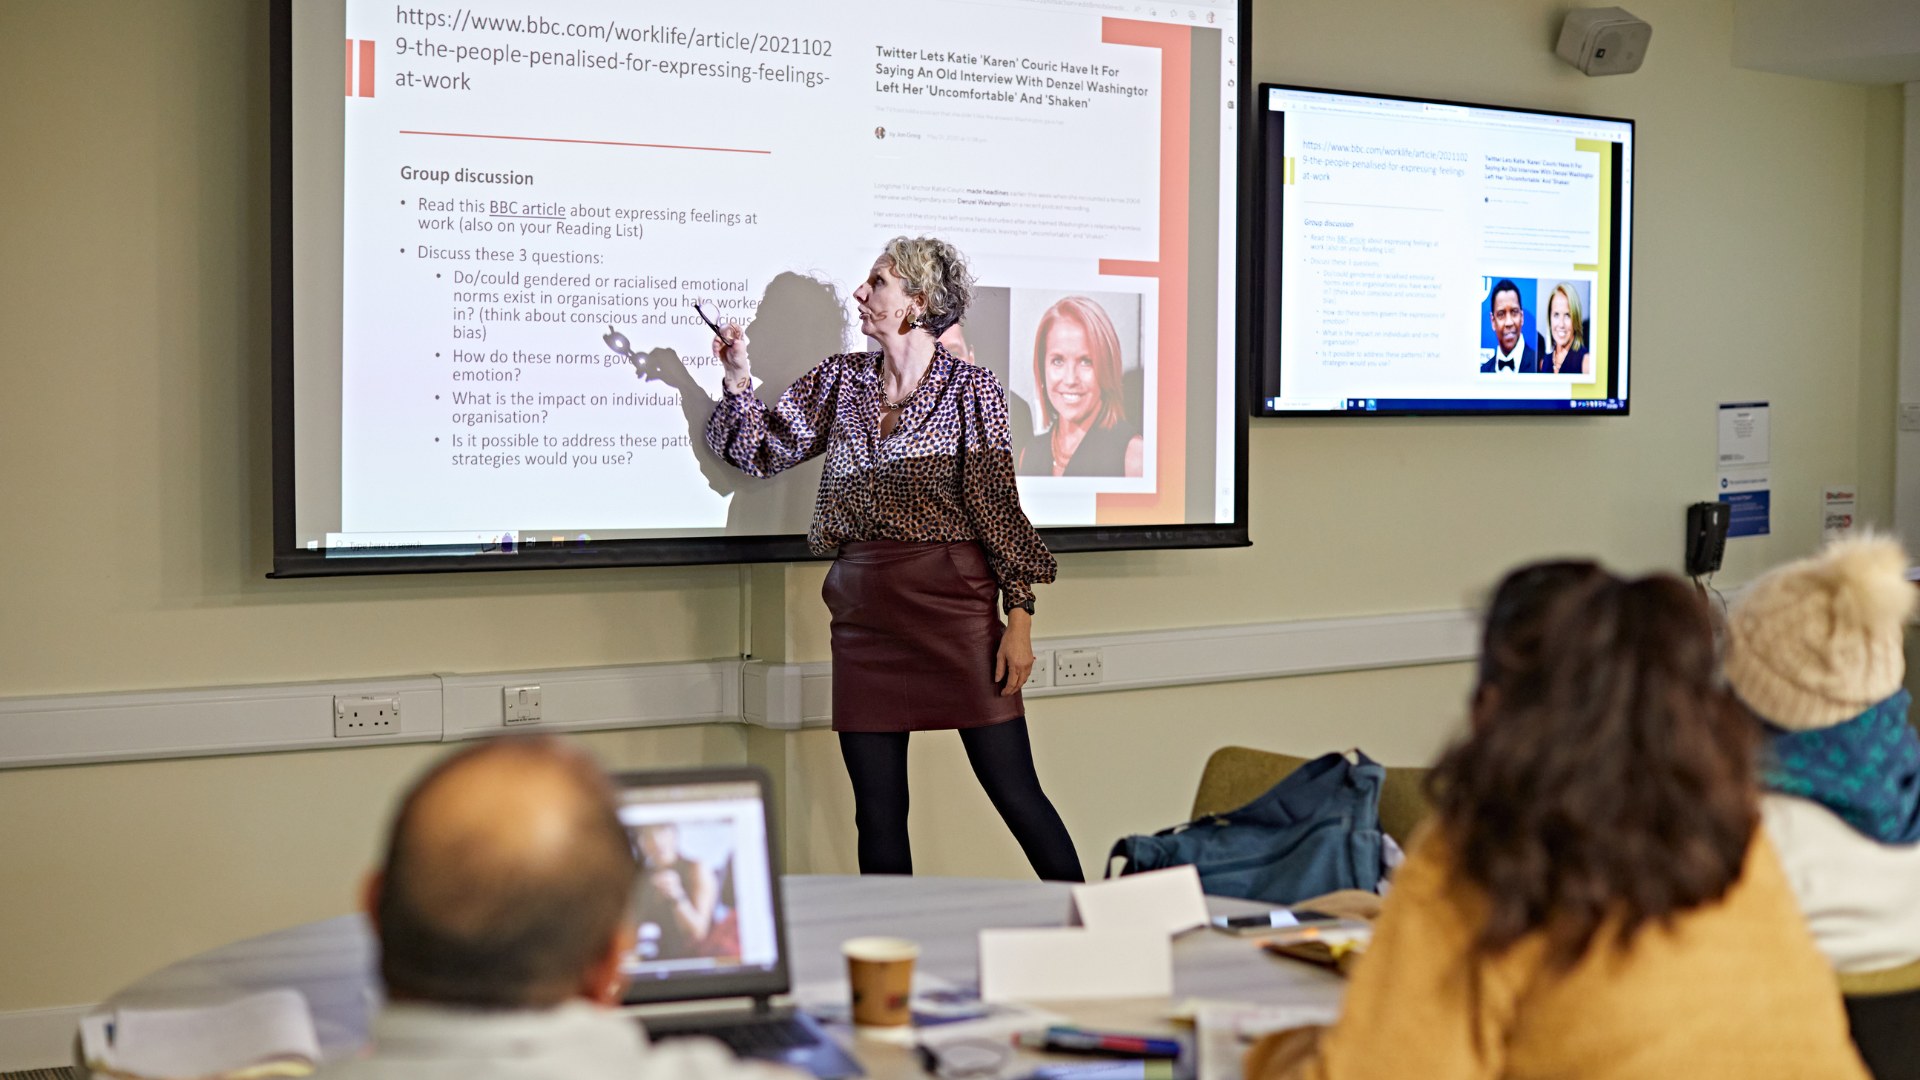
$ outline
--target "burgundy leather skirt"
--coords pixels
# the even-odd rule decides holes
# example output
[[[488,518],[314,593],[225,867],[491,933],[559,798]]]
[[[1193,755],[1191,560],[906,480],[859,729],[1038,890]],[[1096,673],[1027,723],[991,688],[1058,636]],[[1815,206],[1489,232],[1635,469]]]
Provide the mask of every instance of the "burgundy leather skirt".
[[[1025,715],[1021,696],[1002,697],[992,672],[1004,628],[996,603],[998,587],[983,550],[976,542],[930,543],[865,541],[844,543],[822,589],[831,617],[833,729],[848,732],[896,732],[988,726]]]

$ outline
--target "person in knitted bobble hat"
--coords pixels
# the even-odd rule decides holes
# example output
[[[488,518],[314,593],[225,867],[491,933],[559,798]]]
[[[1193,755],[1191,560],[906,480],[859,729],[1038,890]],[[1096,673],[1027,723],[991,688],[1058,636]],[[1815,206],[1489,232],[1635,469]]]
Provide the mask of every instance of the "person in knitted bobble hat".
[[[1896,541],[1870,536],[1833,543],[1818,555],[1776,568],[1752,583],[1730,617],[1725,674],[1733,691],[1761,723],[1766,738],[1761,773],[1763,818],[1817,942],[1839,972],[1861,972],[1920,961],[1920,737],[1908,722],[1910,696],[1904,688],[1904,628],[1916,610],[1917,589],[1906,578],[1907,556]]]

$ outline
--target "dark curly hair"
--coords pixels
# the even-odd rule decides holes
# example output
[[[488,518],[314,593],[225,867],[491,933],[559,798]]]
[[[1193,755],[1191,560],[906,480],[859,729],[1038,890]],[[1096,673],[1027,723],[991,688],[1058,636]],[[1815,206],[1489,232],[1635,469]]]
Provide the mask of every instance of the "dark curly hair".
[[[1709,611],[1693,589],[1667,573],[1625,581],[1586,561],[1525,566],[1504,578],[1488,607],[1470,734],[1446,753],[1428,779],[1428,794],[1461,872],[1486,895],[1486,918],[1474,947],[1496,955],[1536,930],[1547,933],[1550,958],[1564,966],[1585,953],[1604,924],[1617,918],[1618,942],[1624,948],[1640,928],[1720,898],[1740,875],[1757,819],[1754,733],[1719,682]]]

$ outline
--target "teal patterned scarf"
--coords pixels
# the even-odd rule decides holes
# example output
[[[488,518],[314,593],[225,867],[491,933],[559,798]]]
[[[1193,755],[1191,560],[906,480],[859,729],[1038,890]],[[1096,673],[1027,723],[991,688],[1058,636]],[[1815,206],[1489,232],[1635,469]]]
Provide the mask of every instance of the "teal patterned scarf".
[[[1767,725],[1766,753],[1762,761],[1761,784],[1766,789],[1815,801],[1831,809],[1861,834],[1885,844],[1905,844],[1920,840],[1920,737],[1906,719],[1912,698],[1904,688],[1850,721],[1810,731],[1786,731]]]

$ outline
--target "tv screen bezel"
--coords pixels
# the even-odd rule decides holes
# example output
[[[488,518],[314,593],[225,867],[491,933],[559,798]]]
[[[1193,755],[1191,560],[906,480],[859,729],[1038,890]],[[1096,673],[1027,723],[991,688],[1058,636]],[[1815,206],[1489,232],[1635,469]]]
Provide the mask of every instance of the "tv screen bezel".
[[[271,347],[273,557],[269,578],[281,578],[811,561],[833,557],[810,552],[802,535],[744,536],[693,536],[588,541],[581,545],[523,548],[510,554],[473,552],[470,548],[409,547],[388,553],[366,549],[350,554],[297,547],[294,441],[294,365],[292,0],[273,0],[270,16]],[[1256,355],[1251,346],[1252,261],[1244,250],[1236,261],[1234,404],[1227,422],[1234,424],[1234,521],[1223,523],[1043,527],[1039,531],[1049,549],[1057,553],[1162,549],[1249,547],[1249,417]],[[1236,235],[1249,238],[1256,199],[1252,124],[1236,121]],[[1252,62],[1250,32],[1253,0],[1238,0],[1237,71],[1248,71]],[[1240,80],[1228,107],[1240,117],[1248,116],[1254,92],[1246,80]]]
[[[1256,88],[1251,149],[1247,151],[1256,174],[1250,251],[1253,309],[1246,316],[1251,415],[1263,419],[1363,419],[1420,417],[1463,419],[1517,417],[1564,419],[1631,416],[1632,380],[1627,380],[1628,391],[1617,408],[1540,407],[1351,409],[1271,409],[1268,398],[1278,392],[1279,343],[1269,341],[1268,282],[1283,272],[1275,255],[1283,249],[1285,237],[1275,234],[1270,189],[1278,188],[1268,161],[1273,113],[1266,107],[1272,91],[1324,94],[1626,124],[1631,134],[1623,155],[1629,178],[1633,173],[1633,156],[1637,148],[1637,122],[1631,118],[1423,96],[1262,81]],[[1631,365],[1631,318],[1624,333],[1617,330],[1618,312],[1631,304],[1633,203],[1634,185],[1628,184],[1623,194],[1616,189],[1614,223],[1629,255],[1624,268],[1616,263],[1612,294],[1616,332],[1610,336],[1609,378],[1620,379],[1619,357],[1623,347]],[[1275,309],[1272,323],[1276,327],[1285,314]],[[1618,211],[1624,206],[1627,212],[1624,220]]]

